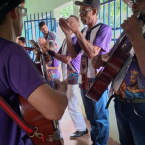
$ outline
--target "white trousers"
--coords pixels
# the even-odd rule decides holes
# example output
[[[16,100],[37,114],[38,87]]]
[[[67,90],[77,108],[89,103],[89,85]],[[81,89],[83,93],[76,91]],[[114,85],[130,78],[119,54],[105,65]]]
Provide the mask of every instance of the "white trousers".
[[[86,124],[84,120],[84,117],[83,117],[81,109],[80,110],[77,106],[79,105],[77,105],[78,101],[78,97],[81,97],[80,89],[79,88],[79,84],[76,84],[72,85],[68,84],[67,87],[67,92],[66,92],[68,99],[68,110],[74,125],[77,131],[85,131],[86,129]]]

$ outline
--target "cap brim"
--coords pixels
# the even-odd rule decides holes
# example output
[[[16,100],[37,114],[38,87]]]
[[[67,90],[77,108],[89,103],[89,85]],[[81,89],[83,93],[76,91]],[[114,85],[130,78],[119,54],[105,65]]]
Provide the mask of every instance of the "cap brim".
[[[87,4],[79,1],[75,1],[75,5],[79,5],[80,6],[82,5],[91,6]]]

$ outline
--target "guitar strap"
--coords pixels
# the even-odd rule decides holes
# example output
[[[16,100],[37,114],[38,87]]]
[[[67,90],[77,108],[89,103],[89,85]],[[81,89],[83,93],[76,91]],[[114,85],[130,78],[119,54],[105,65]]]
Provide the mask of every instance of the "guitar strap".
[[[113,80],[111,86],[110,85],[109,96],[108,94],[109,99],[105,108],[106,109],[108,108],[110,103],[112,99],[112,98],[117,97],[119,97],[115,94],[113,94],[114,91],[118,91],[118,90],[124,79],[129,68],[133,58],[134,58],[135,55],[134,50],[135,49],[131,48],[129,57],[128,58],[123,66],[117,75]],[[145,33],[143,30],[143,34],[145,40]],[[145,30],[145,27],[144,28]]]
[[[49,137],[45,137],[43,134],[38,132],[39,131],[37,127],[34,127],[29,124],[22,119],[14,110],[3,98],[4,97],[0,96],[0,107],[14,120],[21,129],[25,131],[30,138],[34,137],[35,136],[37,137],[43,141],[45,140],[49,140],[50,139]]]
[[[128,58],[123,66],[117,75],[113,80],[109,91],[109,97],[112,96],[112,95],[114,91],[118,91],[118,90],[126,75],[128,69],[131,63],[134,56],[134,49],[132,48],[130,52],[130,54]]]
[[[131,63],[134,56],[135,55],[134,50],[132,47],[129,53],[130,53],[130,54],[128,58],[123,66],[115,78],[113,79],[109,93],[109,98],[113,93],[114,91],[118,91],[119,88],[124,79],[128,69]],[[144,38],[145,40],[145,33],[143,33]]]

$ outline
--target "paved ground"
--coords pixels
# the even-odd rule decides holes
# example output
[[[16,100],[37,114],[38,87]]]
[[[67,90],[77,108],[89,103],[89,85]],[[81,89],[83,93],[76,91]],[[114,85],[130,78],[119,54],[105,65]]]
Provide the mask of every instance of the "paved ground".
[[[76,131],[75,130],[75,129],[70,117],[70,116],[67,109],[66,110],[63,117],[62,116],[61,127],[62,133],[64,141],[64,145],[91,145],[92,142],[91,141],[89,134],[85,136],[77,138],[78,139],[73,139],[73,140],[69,138],[70,134],[71,134]],[[109,138],[108,143],[107,145],[120,145],[113,140],[113,139]],[[87,123],[87,128],[90,129],[90,126],[89,122],[85,117],[86,125]]]

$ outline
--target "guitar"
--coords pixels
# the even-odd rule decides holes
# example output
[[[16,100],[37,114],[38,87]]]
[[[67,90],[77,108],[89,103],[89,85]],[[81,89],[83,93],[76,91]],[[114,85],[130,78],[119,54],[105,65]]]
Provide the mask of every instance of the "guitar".
[[[40,136],[36,136],[30,137],[34,145],[64,145],[63,140],[64,139],[60,138],[60,134],[58,126],[58,123],[59,122],[46,119],[43,115],[32,106],[21,96],[19,96],[20,102],[20,108],[24,121],[32,126],[37,128],[40,134]],[[39,69],[44,76],[47,81],[48,81],[48,77],[47,75],[45,62],[43,54],[41,52],[41,60],[39,60],[43,63],[38,64],[38,63],[36,64]],[[37,49],[35,48],[34,49],[37,51]],[[34,45],[32,46],[35,47]],[[36,47],[38,47],[37,45]],[[42,68],[41,66],[42,64]]]
[[[58,127],[58,123],[59,122],[46,119],[43,115],[32,106],[21,96],[19,96],[20,102],[20,106],[22,114],[24,121],[34,127],[37,127],[39,132],[44,136],[47,138],[41,138],[41,135],[37,137],[37,136],[30,137],[34,145],[63,145],[63,139],[60,139]]]
[[[92,99],[97,102],[100,99],[104,92],[107,88],[113,79],[114,79],[121,69],[129,56],[129,53],[132,47],[130,40],[127,38],[124,32],[122,32],[121,36],[120,34],[120,39],[118,39],[116,43],[113,47],[112,50],[113,50],[110,55],[110,57],[103,69],[98,73],[90,87],[86,95],[88,97]],[[138,15],[138,19],[141,20],[145,23],[145,16],[143,11],[140,11]]]

